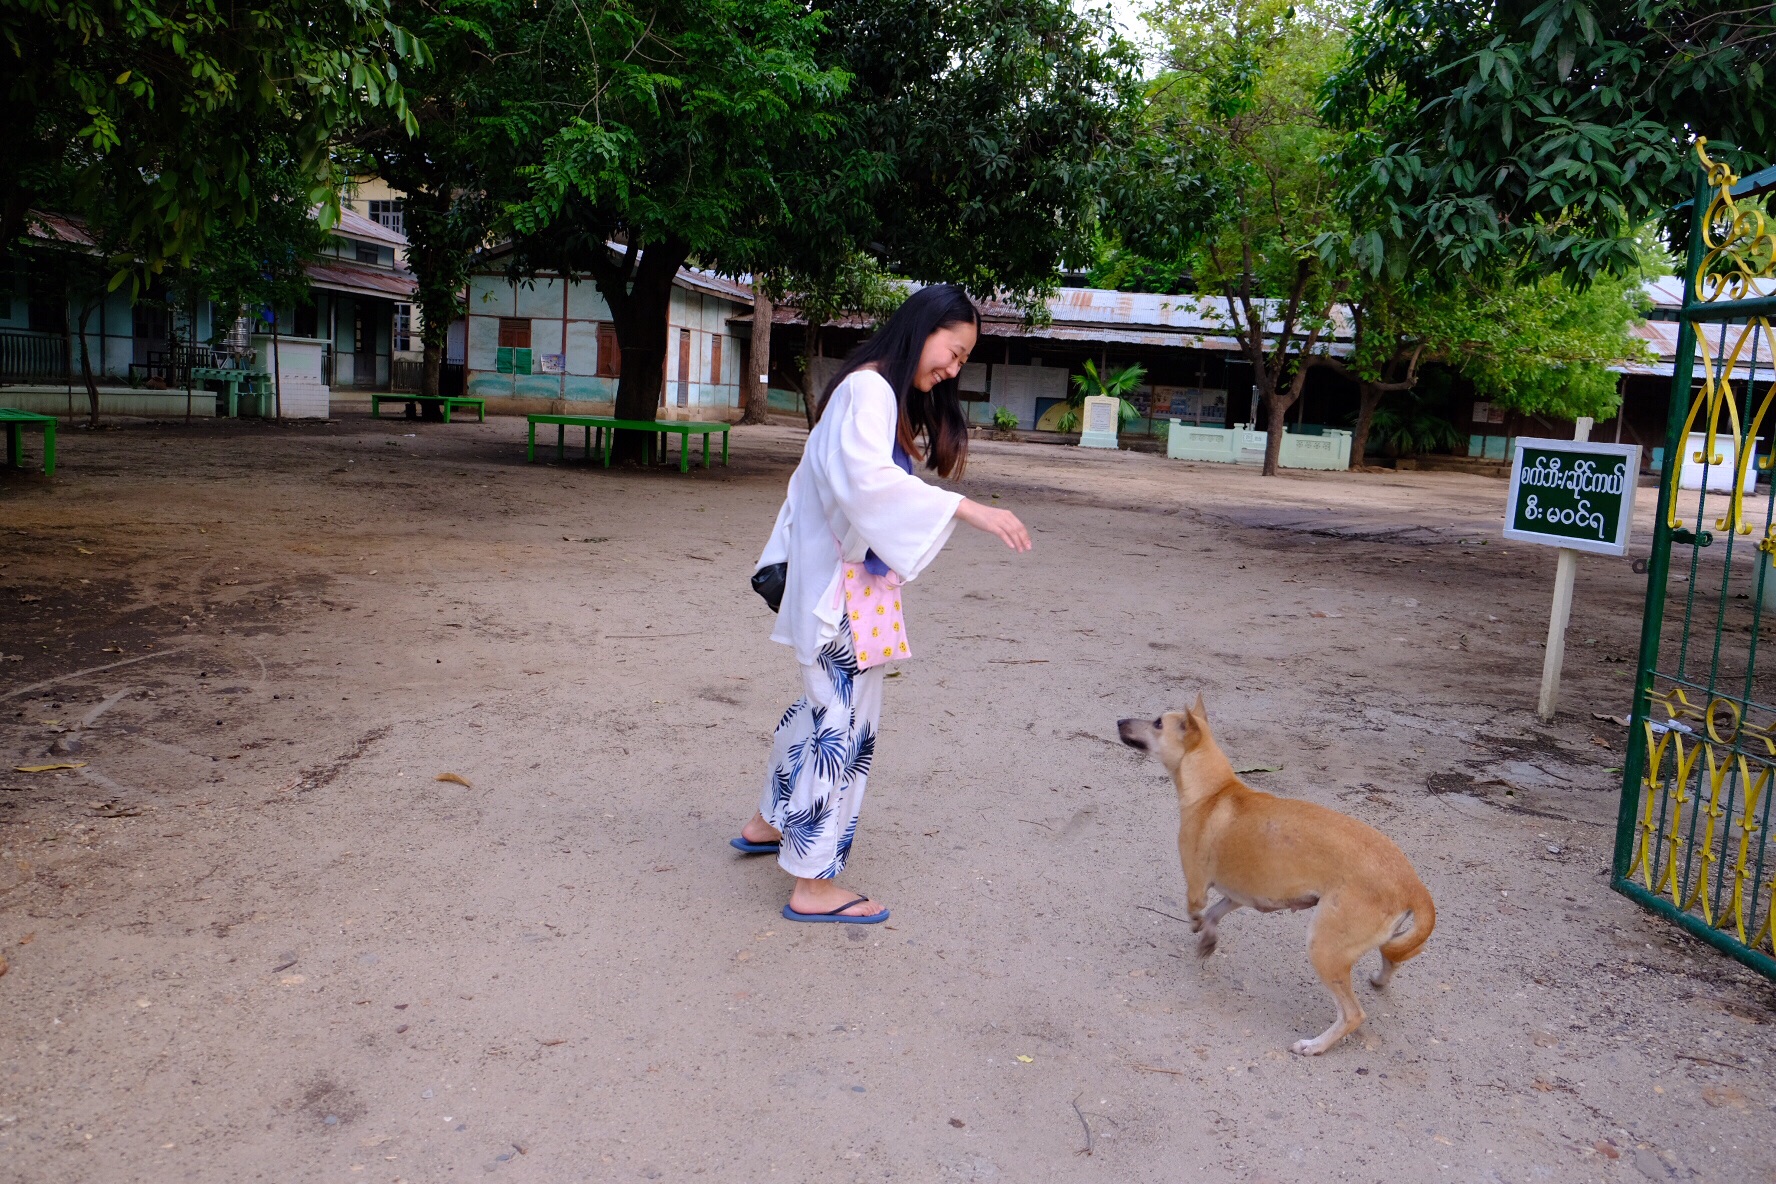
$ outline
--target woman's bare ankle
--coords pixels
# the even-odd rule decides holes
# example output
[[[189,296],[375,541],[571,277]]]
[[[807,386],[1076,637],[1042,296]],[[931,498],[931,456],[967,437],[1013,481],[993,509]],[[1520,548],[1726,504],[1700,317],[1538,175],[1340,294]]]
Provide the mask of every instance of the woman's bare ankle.
[[[780,831],[770,825],[761,814],[757,812],[742,828],[741,836],[749,842],[762,843],[779,841],[781,837]]]

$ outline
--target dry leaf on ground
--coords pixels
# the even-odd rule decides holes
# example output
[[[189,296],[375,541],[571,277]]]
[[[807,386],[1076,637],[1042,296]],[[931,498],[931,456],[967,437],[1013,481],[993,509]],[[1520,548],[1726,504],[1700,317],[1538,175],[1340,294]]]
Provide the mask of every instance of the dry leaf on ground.
[[[15,771],[27,773],[37,773],[51,771],[79,769],[86,766],[87,762],[82,761],[28,766],[14,766]]]
[[[473,788],[472,783],[462,775],[452,772],[446,772],[436,776],[435,781],[453,783],[468,788]]]

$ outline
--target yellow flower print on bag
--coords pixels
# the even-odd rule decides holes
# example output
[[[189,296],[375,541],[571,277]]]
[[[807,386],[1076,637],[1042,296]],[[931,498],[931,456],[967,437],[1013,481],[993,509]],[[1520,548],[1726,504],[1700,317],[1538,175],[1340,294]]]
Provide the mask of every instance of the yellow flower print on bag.
[[[853,623],[860,623],[865,605],[872,603],[879,620],[870,627],[868,646],[860,624],[852,628],[859,670],[866,670],[881,663],[911,656],[905,633],[898,577],[892,573],[884,578],[874,577],[856,567],[848,565],[843,568],[847,614]],[[887,626],[891,638],[898,635],[899,641],[882,644],[883,626]],[[877,594],[878,578],[883,586],[881,594]]]

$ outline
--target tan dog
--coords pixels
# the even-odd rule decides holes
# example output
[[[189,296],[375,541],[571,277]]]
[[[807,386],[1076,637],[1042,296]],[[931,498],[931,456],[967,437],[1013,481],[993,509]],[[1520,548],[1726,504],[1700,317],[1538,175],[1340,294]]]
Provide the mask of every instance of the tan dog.
[[[1366,1016],[1350,984],[1354,963],[1379,947],[1383,963],[1370,980],[1377,989],[1386,985],[1398,965],[1416,955],[1436,925],[1431,896],[1400,849],[1372,827],[1325,807],[1256,791],[1241,782],[1213,738],[1200,694],[1193,708],[1151,720],[1119,720],[1121,741],[1156,756],[1174,778],[1181,808],[1179,850],[1187,885],[1188,912],[1203,957],[1215,950],[1218,920],[1239,906],[1262,911],[1316,909],[1308,934],[1311,964],[1337,1003],[1337,1020],[1317,1038],[1295,1042],[1293,1051],[1307,1056],[1323,1053],[1360,1025]],[[1211,886],[1223,895],[1204,911]]]

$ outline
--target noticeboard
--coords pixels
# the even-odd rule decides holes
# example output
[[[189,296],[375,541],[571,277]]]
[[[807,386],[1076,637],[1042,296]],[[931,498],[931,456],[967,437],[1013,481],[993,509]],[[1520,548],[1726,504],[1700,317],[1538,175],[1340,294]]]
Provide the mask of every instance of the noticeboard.
[[[1518,438],[1516,444],[1503,534],[1505,538],[1612,556],[1625,554],[1632,522],[1634,497],[1639,478],[1639,446],[1549,439]]]

